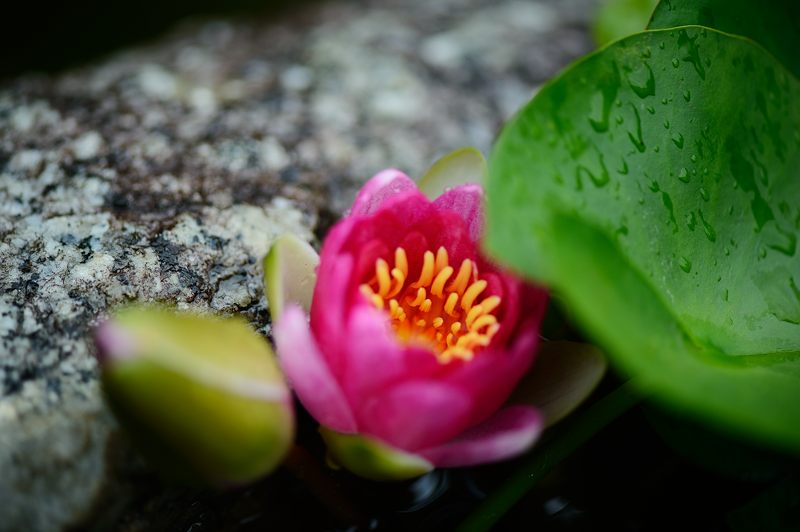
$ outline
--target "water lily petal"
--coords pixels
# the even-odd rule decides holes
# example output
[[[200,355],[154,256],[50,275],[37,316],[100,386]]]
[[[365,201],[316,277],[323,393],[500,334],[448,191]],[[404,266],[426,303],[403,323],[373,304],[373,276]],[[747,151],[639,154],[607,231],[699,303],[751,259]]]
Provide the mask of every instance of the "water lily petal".
[[[347,352],[347,357],[343,362],[340,379],[343,388],[352,404],[359,404],[365,397],[373,395],[406,373],[406,367],[404,355],[404,347],[398,343],[384,313],[370,304],[357,304],[351,311],[347,326],[348,338],[347,344],[341,347]]]
[[[284,311],[279,321],[275,324],[274,333],[279,360],[286,375],[302,404],[317,421],[340,432],[355,432],[357,428],[350,406],[313,338],[304,314],[300,308],[290,304]]]
[[[476,242],[480,239],[483,229],[484,222],[483,215],[483,192],[481,186],[474,184],[466,184],[450,189],[434,200],[433,204],[439,211],[450,211],[459,214],[467,223],[469,234],[473,241]]]
[[[368,215],[372,214],[379,209],[384,201],[402,192],[418,190],[415,184],[407,175],[400,171],[395,169],[387,169],[377,174],[366,182],[359,192],[350,211],[349,216],[355,216]]]
[[[358,412],[359,424],[363,431],[395,447],[409,451],[424,447],[435,446],[454,437],[462,432],[469,422],[469,415],[472,408],[472,398],[458,388],[438,381],[407,381],[394,386],[367,401]]]
[[[533,326],[526,330],[521,330],[509,349],[487,350],[477,354],[473,360],[455,367],[443,378],[450,384],[456,386],[481,399],[474,404],[472,418],[476,423],[485,420],[504,404],[509,396],[533,363],[538,339],[537,331]]]
[[[540,414],[533,408],[522,406],[512,406],[499,411],[491,418],[485,422],[468,430],[460,436],[443,445],[417,451],[416,453],[439,467],[462,467],[497,461],[518,455],[530,448],[537,439],[542,430],[543,420]]]

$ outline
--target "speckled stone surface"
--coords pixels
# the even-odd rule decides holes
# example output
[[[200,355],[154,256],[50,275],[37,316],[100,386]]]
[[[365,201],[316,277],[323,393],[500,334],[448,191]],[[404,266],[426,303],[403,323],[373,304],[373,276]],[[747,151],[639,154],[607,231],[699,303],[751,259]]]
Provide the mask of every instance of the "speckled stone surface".
[[[89,337],[91,328],[113,306],[137,299],[176,302],[180,307],[244,314],[267,334],[270,319],[262,291],[260,261],[274,236],[287,230],[313,241],[349,204],[360,182],[384,167],[395,166],[417,176],[439,155],[466,144],[488,150],[502,122],[557,70],[592,47],[585,28],[593,6],[590,0],[538,2],[503,0],[400,0],[316,3],[269,20],[217,21],[188,24],[158,42],[120,53],[101,63],[51,78],[26,76],[0,87],[0,513],[0,529],[50,530],[86,521],[111,486],[126,483],[109,442],[115,440],[115,423],[102,404]]]

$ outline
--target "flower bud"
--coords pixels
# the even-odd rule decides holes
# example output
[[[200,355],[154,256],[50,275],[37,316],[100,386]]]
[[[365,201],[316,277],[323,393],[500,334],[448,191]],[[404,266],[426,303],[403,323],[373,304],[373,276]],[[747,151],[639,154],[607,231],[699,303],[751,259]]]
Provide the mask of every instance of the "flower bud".
[[[144,456],[165,475],[181,481],[217,486],[238,485],[252,481],[272,471],[284,458],[293,439],[294,416],[289,392],[268,343],[240,319],[215,317],[173,312],[162,307],[131,307],[123,310],[97,328],[96,337],[104,391],[110,406]]]

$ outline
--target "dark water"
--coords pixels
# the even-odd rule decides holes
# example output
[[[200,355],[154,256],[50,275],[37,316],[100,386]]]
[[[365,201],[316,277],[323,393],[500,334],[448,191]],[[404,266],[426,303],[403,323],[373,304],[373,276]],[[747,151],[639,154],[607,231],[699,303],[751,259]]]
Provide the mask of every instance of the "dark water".
[[[685,457],[666,444],[653,425],[654,416],[664,415],[647,406],[634,408],[601,431],[589,443],[555,468],[499,521],[495,530],[631,531],[688,530],[800,530],[800,480],[797,460],[766,454],[756,451],[751,458],[741,454],[726,472],[713,471]],[[346,472],[333,470],[326,465],[323,446],[312,419],[301,413],[299,447],[291,456],[289,466],[251,487],[220,493],[167,486],[150,474],[142,477],[135,493],[124,505],[94,517],[81,528],[93,530],[167,530],[196,531],[315,530],[349,531],[362,530],[398,530],[431,531],[456,529],[477,507],[525,463],[525,458],[495,465],[434,472],[411,482],[379,483],[359,479]],[[614,388],[614,377],[608,377],[598,395]],[[673,426],[684,421],[669,418]]]

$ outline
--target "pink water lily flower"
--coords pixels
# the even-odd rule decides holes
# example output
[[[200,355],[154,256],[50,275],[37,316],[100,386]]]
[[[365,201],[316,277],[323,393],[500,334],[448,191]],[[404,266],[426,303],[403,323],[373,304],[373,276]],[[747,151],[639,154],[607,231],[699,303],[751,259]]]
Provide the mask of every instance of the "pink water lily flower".
[[[275,324],[274,335],[281,365],[302,404],[321,425],[333,457],[352,470],[371,478],[394,478],[417,475],[434,467],[468,466],[508,458],[529,449],[543,428],[542,417],[533,406],[503,406],[535,358],[539,327],[549,298],[543,289],[525,283],[482,256],[479,245],[483,224],[482,187],[471,184],[453,187],[431,202],[409,177],[394,168],[376,175],[361,189],[348,215],[332,228],[321,249],[309,321],[298,305],[288,305]]]

